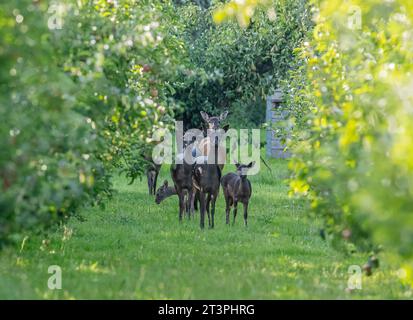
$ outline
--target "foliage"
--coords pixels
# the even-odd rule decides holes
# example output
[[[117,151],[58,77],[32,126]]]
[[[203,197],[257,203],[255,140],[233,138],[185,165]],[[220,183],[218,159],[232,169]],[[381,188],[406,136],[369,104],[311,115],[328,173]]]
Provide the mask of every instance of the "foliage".
[[[168,127],[176,116],[182,114],[188,125],[199,126],[199,118],[192,116],[202,109],[214,113],[223,109],[232,109],[231,121],[243,126],[262,123],[263,111],[262,98],[286,75],[293,48],[298,44],[309,25],[308,11],[302,0],[293,0],[282,6],[275,0],[277,20],[264,10],[257,10],[257,19],[244,30],[233,22],[216,27],[212,19],[212,12],[217,6],[208,1],[195,1],[196,5],[184,1],[86,0],[61,2],[57,12],[51,12],[48,4],[24,0],[16,4],[1,4],[1,114],[5,124],[1,128],[1,179],[4,191],[1,197],[2,219],[0,234],[2,241],[24,233],[28,228],[47,226],[58,218],[71,216],[84,203],[97,202],[105,195],[110,195],[110,175],[114,168],[121,168],[132,181],[144,172],[146,165],[144,156],[151,151],[153,130]],[[50,21],[52,15],[63,23],[59,28],[51,28]]]
[[[0,145],[0,177],[3,191],[0,200],[0,243],[22,235],[29,229],[46,226],[51,222],[75,213],[78,207],[88,202],[98,202],[102,196],[111,194],[109,176],[114,167],[123,167],[130,178],[134,179],[145,170],[143,155],[150,151],[152,130],[165,127],[173,114],[174,103],[170,98],[177,66],[185,56],[182,44],[173,34],[165,36],[171,26],[175,26],[175,12],[171,3],[163,2],[125,0],[119,1],[87,0],[62,2],[55,15],[63,21],[62,28],[50,30],[52,14],[46,3],[23,0],[16,4],[2,3],[0,9],[1,42],[0,113],[2,119]]]
[[[250,0],[240,1],[232,0],[224,5],[219,7],[214,11],[213,18],[215,23],[219,24],[228,19],[235,17],[238,23],[241,27],[247,27],[250,23],[255,11],[259,5],[263,5],[268,4],[268,0]]]
[[[20,1],[18,6],[10,2],[1,2],[0,7],[0,115],[2,122],[0,129],[0,247],[6,240],[17,239],[26,230],[38,226],[49,225],[51,221],[69,216],[83,203],[100,200],[102,193],[110,193],[104,166],[97,155],[101,142],[93,125],[74,111],[78,103],[73,99],[76,89],[73,83],[57,66],[57,62],[54,58],[54,52],[49,43],[50,34],[43,13],[47,8],[40,3],[34,4],[28,1]]]
[[[182,42],[175,36],[169,32],[169,28],[177,28],[174,10],[171,4],[152,1],[142,1],[126,0],[117,2],[97,1],[84,1],[78,9],[78,14],[68,15],[64,33],[58,37],[58,41],[64,68],[74,79],[79,88],[78,97],[82,104],[79,112],[92,119],[97,125],[99,135],[103,137],[107,145],[102,155],[105,161],[120,167],[126,167],[126,174],[133,180],[144,172],[145,164],[142,156],[151,152],[151,139],[153,131],[165,127],[171,120],[175,106],[170,97],[174,90],[174,81],[176,70],[185,57],[185,53]]]
[[[388,2],[370,0],[338,1],[315,1],[319,11],[315,13],[316,25],[312,39],[298,53],[305,65],[292,75],[293,83],[288,87],[290,111],[294,122],[294,127],[289,144],[295,156],[290,165],[292,175],[290,183],[292,192],[306,196],[311,200],[314,212],[323,218],[327,228],[335,239],[344,238],[365,248],[373,248],[380,244],[408,258],[413,258],[413,217],[411,213],[413,206],[413,125],[412,108],[413,36],[412,32],[413,2],[401,0]],[[361,10],[362,20],[361,29],[354,28],[353,13]]]
[[[293,49],[298,46],[311,25],[310,14],[306,1],[302,0],[280,1],[272,1],[272,10],[257,9],[256,14],[248,28],[241,28],[237,23],[230,21],[217,26],[213,23],[212,14],[220,4],[205,9],[191,5],[180,8],[181,23],[184,27],[181,32],[189,57],[189,64],[186,70],[181,74],[181,85],[177,87],[175,97],[184,107],[183,119],[188,126],[199,127],[200,123],[198,117],[192,116],[202,110],[216,114],[226,109],[230,110],[229,120],[234,126],[255,125],[264,122],[263,98],[276,88],[281,80],[285,78],[293,60]]]

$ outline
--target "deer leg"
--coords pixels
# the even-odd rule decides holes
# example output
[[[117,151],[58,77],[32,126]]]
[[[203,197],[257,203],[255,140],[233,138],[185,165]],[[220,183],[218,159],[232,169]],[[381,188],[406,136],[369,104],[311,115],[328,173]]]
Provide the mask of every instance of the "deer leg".
[[[195,191],[194,202],[194,209],[198,211],[199,207],[199,191]]]
[[[233,215],[233,225],[235,225],[235,221],[237,213],[237,207],[238,201],[236,200],[234,200],[234,204]]]
[[[188,193],[186,190],[184,193],[184,213],[187,214],[188,210]]]
[[[207,199],[206,205],[206,209],[208,217],[208,222],[210,229],[211,227],[211,223],[210,210],[211,194],[208,194]]]
[[[200,211],[200,191],[195,189],[193,193],[193,206],[194,210],[193,212],[193,216],[195,215],[195,211]]]
[[[149,170],[147,170],[147,180],[149,195],[152,195],[152,182],[151,171]]]
[[[186,203],[186,209],[187,213],[186,211],[189,221],[191,217],[191,209],[192,205],[190,204],[192,204],[193,192],[192,190],[188,190],[188,195]]]
[[[244,224],[246,228],[247,226],[248,210],[248,202],[244,202],[246,203],[243,203],[244,209]]]
[[[156,171],[154,176],[153,183],[153,195],[156,195],[156,192],[157,180],[159,172]]]
[[[230,222],[230,201],[228,196],[226,195],[225,194],[226,210],[226,224],[228,225]]]
[[[196,190],[192,190],[190,201],[190,213],[192,214],[192,218],[194,218],[194,205]]]
[[[205,193],[204,193],[200,191],[199,195],[200,201],[200,228],[203,229],[204,229],[205,211]]]
[[[179,197],[179,221],[182,222],[182,216],[184,211],[185,205],[185,196],[183,191],[182,190],[178,193]]]
[[[211,227],[212,228],[214,228],[214,221],[215,209],[216,199],[216,195],[212,195],[212,198],[211,202],[212,200],[211,215],[212,220]]]

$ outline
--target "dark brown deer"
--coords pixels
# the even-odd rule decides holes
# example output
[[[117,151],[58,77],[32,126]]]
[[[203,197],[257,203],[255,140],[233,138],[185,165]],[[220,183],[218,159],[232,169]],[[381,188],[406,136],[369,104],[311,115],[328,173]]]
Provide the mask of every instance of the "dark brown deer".
[[[200,226],[202,230],[205,225],[205,211],[208,216],[208,223],[210,228],[214,228],[214,220],[216,200],[218,196],[219,192],[221,173],[226,154],[226,149],[218,145],[218,140],[217,136],[213,142],[211,137],[207,136],[195,147],[201,152],[201,157],[199,157],[194,165],[193,176],[192,175],[194,189],[199,193],[200,209]],[[222,121],[226,119],[228,112],[227,110],[219,116],[209,116],[206,112],[200,111],[201,115],[206,125],[207,133],[208,135],[208,130],[218,130]],[[214,155],[214,163],[210,163],[209,158]],[[223,158],[219,156],[223,153]]]
[[[168,186],[168,182],[169,181],[165,180],[162,186],[161,185],[157,191],[156,192],[155,201],[158,205],[159,204],[164,200],[169,197],[173,195],[178,195],[174,186]]]
[[[219,189],[221,176],[221,171],[217,164],[207,164],[201,163],[203,164],[195,164],[193,172],[193,184],[195,189],[199,192],[200,208],[200,226],[202,230],[205,225],[205,211],[208,216],[208,223],[210,228],[214,228],[214,223],[215,207],[217,198],[219,193]]]
[[[175,189],[178,196],[179,202],[179,221],[182,221],[182,217],[185,210],[189,219],[190,217],[190,210],[192,199],[193,190],[192,179],[192,174],[193,166],[189,164],[184,161],[182,164],[172,164],[170,170]]]
[[[237,173],[229,173],[222,177],[221,182],[224,194],[226,205],[226,224],[230,224],[230,214],[231,206],[235,207],[234,208],[233,219],[233,225],[235,224],[235,220],[237,213],[237,208],[238,202],[242,202],[244,209],[244,223],[247,227],[248,209],[249,202],[252,192],[252,187],[250,182],[247,178],[247,171],[254,166],[255,162],[252,162],[247,165],[237,164],[236,163]]]
[[[144,157],[147,162],[146,170],[147,180],[149,195],[155,195],[156,191],[157,180],[161,166],[162,165],[156,164],[155,164],[149,156]]]

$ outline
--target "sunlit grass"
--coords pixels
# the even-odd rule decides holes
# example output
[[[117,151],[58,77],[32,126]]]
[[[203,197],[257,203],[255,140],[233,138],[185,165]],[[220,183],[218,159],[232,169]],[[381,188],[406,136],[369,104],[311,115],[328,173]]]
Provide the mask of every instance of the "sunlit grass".
[[[285,161],[272,159],[270,163],[273,171],[273,178],[263,165],[260,174],[251,178],[254,192],[251,200],[248,230],[243,226],[242,215],[238,215],[236,226],[225,226],[224,201],[221,193],[217,203],[216,226],[214,230],[199,230],[199,215],[195,220],[178,222],[177,198],[169,198],[159,206],[147,195],[146,181],[138,181],[133,185],[128,185],[123,177],[115,177],[115,186],[118,191],[114,198],[106,203],[106,209],[86,208],[81,212],[86,221],[72,219],[66,227],[51,233],[47,240],[37,236],[30,236],[19,253],[20,246],[5,249],[0,255],[0,298],[71,299],[113,298],[118,299],[281,299],[291,299],[405,298],[405,292],[395,274],[397,267],[382,263],[381,268],[370,277],[363,277],[363,290],[347,294],[348,267],[353,264],[363,265],[368,257],[363,254],[347,256],[335,250],[319,237],[319,229],[316,221],[306,216],[307,205],[302,201],[289,199],[284,181],[287,175]],[[49,290],[47,286],[49,264],[62,266],[63,289],[54,291]],[[171,182],[168,167],[163,167],[159,183],[167,178]],[[226,172],[232,168],[227,165]]]

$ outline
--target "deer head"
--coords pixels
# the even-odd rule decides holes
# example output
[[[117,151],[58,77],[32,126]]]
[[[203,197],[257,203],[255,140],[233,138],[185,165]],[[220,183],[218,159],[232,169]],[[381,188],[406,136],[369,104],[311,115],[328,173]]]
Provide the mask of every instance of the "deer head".
[[[255,161],[252,161],[247,165],[235,163],[236,169],[237,169],[237,173],[240,177],[245,178],[247,174],[247,171],[252,168],[255,164]]]
[[[165,199],[175,194],[176,194],[175,188],[173,187],[168,187],[168,182],[169,181],[165,180],[162,186],[157,189],[156,194],[155,201],[158,205],[159,204]]]
[[[216,130],[220,128],[220,123],[225,120],[228,114],[228,111],[223,112],[220,116],[209,116],[206,112],[202,111],[200,113],[203,119],[207,125],[207,129],[211,129]]]

